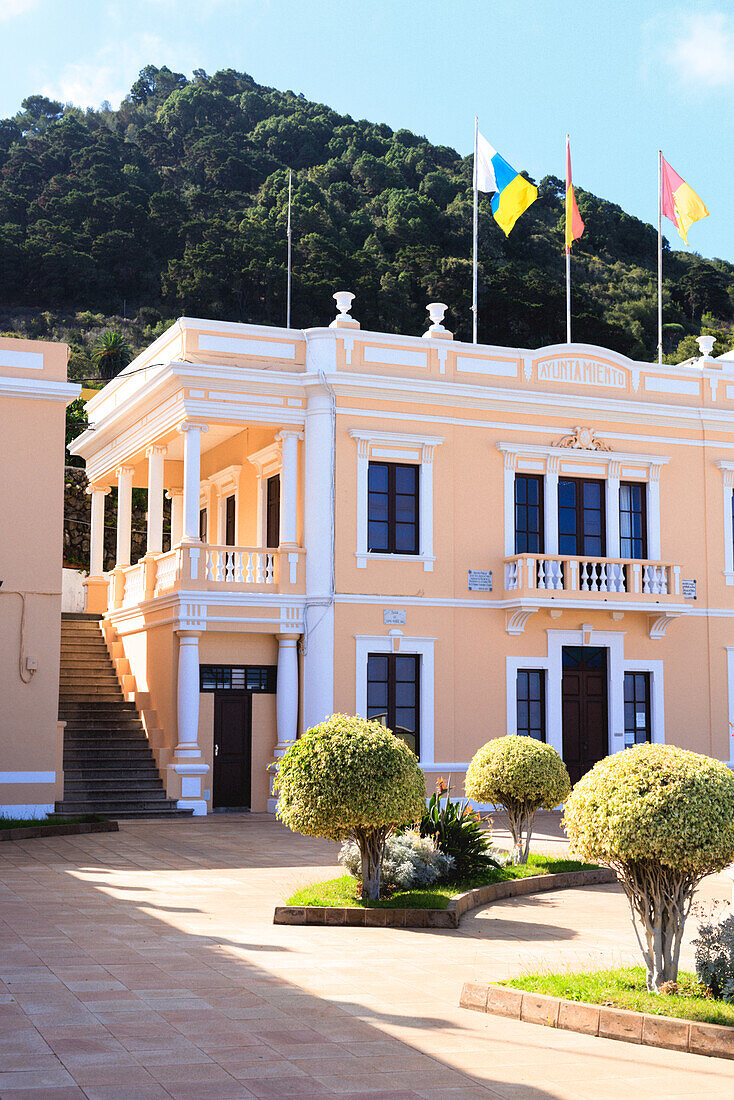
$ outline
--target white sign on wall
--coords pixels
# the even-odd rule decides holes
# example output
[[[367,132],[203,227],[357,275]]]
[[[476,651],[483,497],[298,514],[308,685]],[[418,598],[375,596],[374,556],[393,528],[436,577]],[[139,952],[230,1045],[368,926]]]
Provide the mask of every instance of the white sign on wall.
[[[696,579],[685,579],[681,578],[681,592],[684,599],[697,599],[697,583]]]
[[[468,570],[468,587],[469,591],[475,591],[492,592],[492,571],[486,570]]]
[[[383,610],[383,621],[384,625],[406,625],[406,611],[402,609]]]

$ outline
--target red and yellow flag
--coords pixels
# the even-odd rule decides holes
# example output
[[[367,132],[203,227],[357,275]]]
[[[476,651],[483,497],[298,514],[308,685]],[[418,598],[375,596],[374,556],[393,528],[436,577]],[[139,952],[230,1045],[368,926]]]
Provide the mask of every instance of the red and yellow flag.
[[[566,252],[570,252],[571,244],[582,235],[585,227],[578,209],[572,182],[569,135],[566,135],[566,185],[565,208],[565,244]]]
[[[660,153],[661,161],[661,193],[662,213],[675,224],[682,239],[687,245],[687,233],[691,224],[709,215],[709,212],[700,198],[692,189],[675,171]]]

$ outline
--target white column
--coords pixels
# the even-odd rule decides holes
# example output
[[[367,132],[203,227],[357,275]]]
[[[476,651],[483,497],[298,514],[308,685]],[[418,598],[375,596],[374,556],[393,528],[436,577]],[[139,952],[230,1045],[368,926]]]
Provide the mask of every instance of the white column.
[[[115,472],[118,484],[116,567],[130,566],[131,546],[132,500],[132,484],[134,471],[132,467],[118,467]]]
[[[94,578],[102,577],[104,570],[104,524],[105,496],[110,490],[110,486],[90,485],[86,491],[91,498],[90,537],[90,576]]]
[[[621,557],[620,529],[620,485],[621,463],[612,460],[609,465],[608,476],[606,484],[606,498],[605,502],[606,510],[606,557],[615,558]]]
[[[419,552],[424,558],[424,571],[433,571],[434,546],[433,541],[434,526],[433,507],[433,458],[436,446],[432,444],[423,444],[420,474],[419,512],[420,534]]]
[[[162,552],[163,520],[164,459],[168,448],[161,446],[152,446],[145,451],[148,459],[148,506],[147,539],[146,549],[148,554]]]
[[[278,635],[279,648],[278,653],[276,707],[278,746],[286,746],[295,741],[297,736],[298,700],[298,666],[297,647],[298,635],[294,634]]]
[[[547,463],[544,488],[545,544],[545,555],[558,556],[559,552],[558,521],[558,498],[559,460],[556,456],[548,457]]]
[[[514,503],[515,485],[515,471],[516,455],[512,453],[505,453],[504,458],[504,533],[505,557],[512,557],[515,553],[515,508]]]
[[[316,391],[309,396],[306,415],[305,436],[305,522],[306,578],[308,639],[304,656],[304,727],[308,729],[333,713],[334,699],[334,625],[333,592],[334,503],[332,493],[332,471],[334,459],[332,409],[328,393]]]
[[[303,434],[295,430],[284,429],[275,436],[282,444],[282,457],[280,495],[280,545],[293,546],[297,545],[298,481],[298,441],[303,438]]]
[[[166,497],[171,501],[171,549],[180,545],[182,535],[183,521],[183,488],[173,488],[166,493]]]
[[[186,421],[177,429],[184,435],[184,475],[183,498],[183,519],[182,542],[199,542],[200,480],[200,468],[201,434],[208,431],[208,425]]]
[[[177,688],[177,712],[178,740],[174,755],[173,770],[180,779],[181,796],[177,801],[178,808],[194,810],[194,816],[205,815],[207,811],[206,801],[202,794],[202,781],[210,767],[203,761],[198,739],[199,707],[199,639],[202,631],[189,629],[177,630],[179,642]]]
[[[648,559],[656,561],[661,559],[660,497],[659,490],[660,466],[651,466],[649,472],[649,480],[647,488],[647,512],[648,534]]]
[[[270,768],[270,796],[267,803],[267,812],[276,813],[277,801],[273,789],[278,763],[290,746],[297,738],[298,704],[298,661],[297,646],[299,634],[284,634],[277,636],[279,645],[277,671],[276,711],[277,731],[277,743],[274,750],[275,766]]]

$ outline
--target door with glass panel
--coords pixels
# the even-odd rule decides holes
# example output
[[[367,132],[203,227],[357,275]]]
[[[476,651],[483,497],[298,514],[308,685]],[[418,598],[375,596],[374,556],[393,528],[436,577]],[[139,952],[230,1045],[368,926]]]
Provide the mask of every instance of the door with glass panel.
[[[605,523],[605,481],[574,478],[561,478],[558,484],[558,515],[559,553],[563,556],[573,556],[598,558],[606,556]]]

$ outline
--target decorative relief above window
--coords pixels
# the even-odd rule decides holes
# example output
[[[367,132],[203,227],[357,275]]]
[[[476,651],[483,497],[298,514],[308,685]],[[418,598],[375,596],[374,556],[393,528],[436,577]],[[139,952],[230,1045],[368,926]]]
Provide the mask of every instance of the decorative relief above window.
[[[610,451],[611,449],[606,443],[596,437],[595,429],[587,427],[576,426],[572,434],[565,436],[558,442],[557,446],[567,448],[601,451]]]

